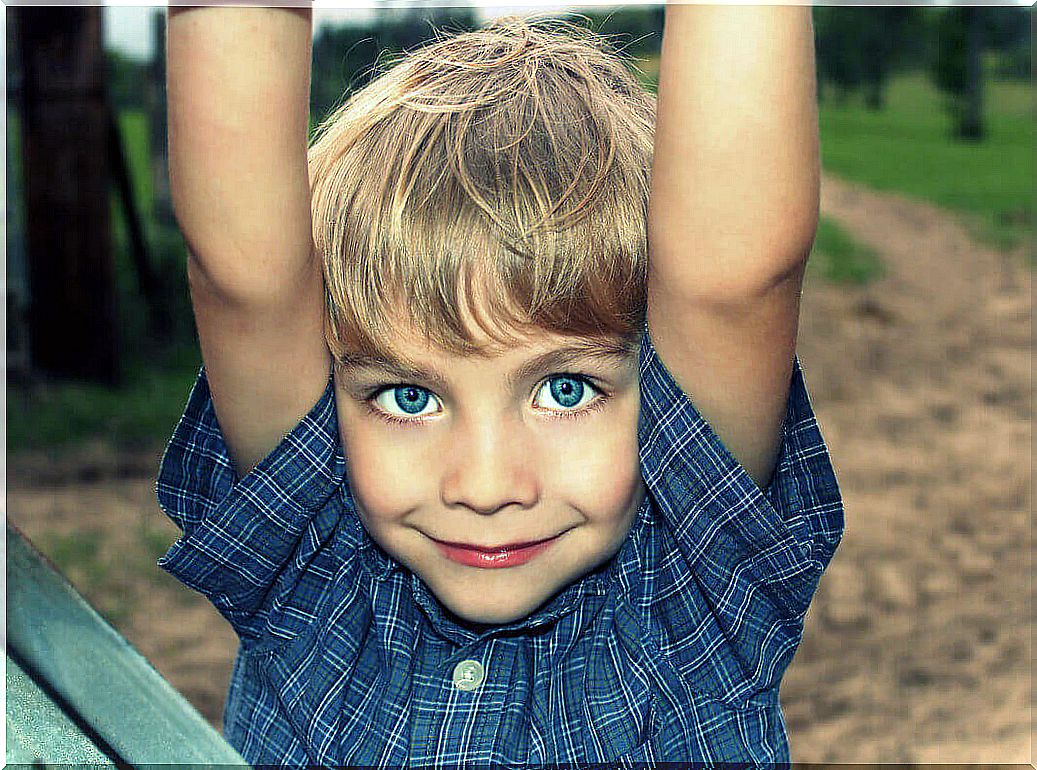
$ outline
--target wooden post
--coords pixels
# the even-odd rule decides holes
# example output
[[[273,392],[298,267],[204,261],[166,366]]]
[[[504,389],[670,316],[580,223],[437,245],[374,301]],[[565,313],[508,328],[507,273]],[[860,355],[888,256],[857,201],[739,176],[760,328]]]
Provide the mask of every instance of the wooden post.
[[[27,248],[30,291],[29,320],[33,366],[55,376],[117,383],[120,374],[113,262],[110,229],[110,200],[108,182],[108,119],[100,7],[25,7],[7,8],[16,15],[24,80],[22,105]]]

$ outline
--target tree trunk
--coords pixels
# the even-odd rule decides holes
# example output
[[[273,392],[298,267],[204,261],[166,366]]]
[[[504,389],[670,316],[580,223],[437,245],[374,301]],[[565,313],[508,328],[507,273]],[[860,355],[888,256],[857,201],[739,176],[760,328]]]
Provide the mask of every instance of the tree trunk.
[[[865,86],[865,106],[872,111],[878,111],[884,109],[885,104],[884,97],[884,79],[877,77],[867,79]]]
[[[116,384],[120,374],[113,263],[110,230],[110,202],[108,182],[108,118],[100,7],[15,7],[6,10],[16,15],[24,79],[22,109],[27,248],[30,292],[29,321],[33,367],[56,376]]]
[[[966,80],[961,122],[959,126],[959,136],[964,139],[977,141],[982,140],[985,134],[982,111],[982,60],[983,46],[982,9],[978,7],[964,8],[966,28]]]
[[[158,12],[152,18],[153,58],[149,65],[146,93],[149,128],[150,159],[153,194],[153,218],[158,224],[172,227],[176,226],[173,209],[168,172],[168,145],[166,99],[165,46],[165,13]]]

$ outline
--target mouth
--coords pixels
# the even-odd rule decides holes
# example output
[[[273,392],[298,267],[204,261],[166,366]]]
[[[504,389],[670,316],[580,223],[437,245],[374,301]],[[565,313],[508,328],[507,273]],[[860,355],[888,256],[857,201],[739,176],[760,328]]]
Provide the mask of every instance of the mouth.
[[[537,541],[502,545],[488,548],[469,544],[440,541],[430,537],[443,555],[450,560],[463,565],[486,569],[494,569],[518,566],[528,562],[550,547],[561,535],[557,535],[550,538]]]

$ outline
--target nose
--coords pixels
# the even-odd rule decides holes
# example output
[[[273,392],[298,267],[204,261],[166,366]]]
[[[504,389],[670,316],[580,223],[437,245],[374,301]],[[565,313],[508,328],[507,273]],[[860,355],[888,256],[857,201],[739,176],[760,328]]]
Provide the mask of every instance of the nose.
[[[463,506],[481,514],[492,514],[511,505],[527,508],[534,506],[539,499],[540,489],[530,442],[526,440],[520,427],[504,421],[483,421],[478,424],[458,427],[458,433],[444,456],[445,471],[442,477],[441,497],[444,504],[449,507]]]

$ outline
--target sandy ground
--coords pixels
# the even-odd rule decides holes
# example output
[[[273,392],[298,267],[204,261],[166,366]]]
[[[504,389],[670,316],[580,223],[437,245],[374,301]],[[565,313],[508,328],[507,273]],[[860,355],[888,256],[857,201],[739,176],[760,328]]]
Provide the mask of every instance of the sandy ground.
[[[846,503],[847,532],[808,615],[803,643],[783,683],[782,698],[795,761],[834,763],[1030,763],[1030,589],[1031,275],[1020,254],[1006,255],[976,245],[952,217],[934,207],[825,178],[821,209],[879,252],[887,276],[864,288],[833,287],[811,278],[804,291],[799,352],[811,397],[833,456]],[[9,457],[9,517],[42,547],[78,555],[70,578],[207,718],[217,726],[236,643],[228,625],[205,603],[153,566],[155,558],[176,535],[153,499],[153,475],[160,449],[130,455],[94,445],[59,458],[28,454]]]

